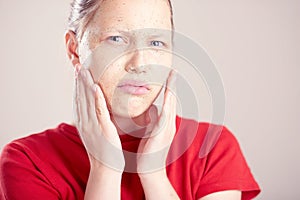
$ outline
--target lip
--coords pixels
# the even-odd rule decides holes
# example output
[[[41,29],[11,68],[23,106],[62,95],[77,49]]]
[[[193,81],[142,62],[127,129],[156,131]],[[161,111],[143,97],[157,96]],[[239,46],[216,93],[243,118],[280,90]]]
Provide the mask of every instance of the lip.
[[[120,90],[126,93],[134,95],[141,95],[146,94],[150,91],[150,87],[149,86],[146,82],[142,81],[134,80],[124,80],[117,86]]]

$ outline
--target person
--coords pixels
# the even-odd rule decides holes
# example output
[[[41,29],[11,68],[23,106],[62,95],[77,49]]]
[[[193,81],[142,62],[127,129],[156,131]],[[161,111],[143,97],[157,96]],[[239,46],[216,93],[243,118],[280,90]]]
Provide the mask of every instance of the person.
[[[237,141],[231,132],[224,126],[187,119],[176,115],[176,98],[174,90],[175,73],[172,67],[172,41],[172,34],[164,34],[160,30],[166,30],[170,33],[174,30],[172,6],[170,0],[145,1],[135,0],[74,0],[71,5],[72,10],[69,19],[69,26],[65,36],[67,54],[75,70],[74,109],[74,125],[63,123],[54,128],[13,141],[4,148],[1,155],[0,170],[0,183],[1,199],[20,199],[24,200],[45,199],[176,199],[224,200],[251,199],[258,195],[260,189],[247,164]],[[199,158],[199,150],[203,144],[206,134],[215,134],[208,132],[209,127],[216,127],[211,130],[221,130],[217,142],[205,156]],[[161,113],[153,103],[161,91],[164,95]],[[183,146],[187,148],[179,154]],[[157,66],[165,66],[163,70]],[[122,55],[112,61],[118,55]]]

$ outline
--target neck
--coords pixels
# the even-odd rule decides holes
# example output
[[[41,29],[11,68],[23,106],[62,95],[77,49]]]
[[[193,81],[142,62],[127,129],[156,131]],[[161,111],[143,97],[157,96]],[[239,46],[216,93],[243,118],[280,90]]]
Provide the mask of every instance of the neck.
[[[111,116],[111,119],[117,129],[119,135],[130,134],[130,133],[138,131],[139,132],[138,130],[143,130],[148,124],[146,113],[145,113],[133,118],[129,117],[115,116]]]

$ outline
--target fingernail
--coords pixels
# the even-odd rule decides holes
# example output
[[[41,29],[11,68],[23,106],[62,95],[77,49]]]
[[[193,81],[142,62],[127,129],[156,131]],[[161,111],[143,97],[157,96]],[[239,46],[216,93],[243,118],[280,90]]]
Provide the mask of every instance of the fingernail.
[[[96,94],[98,89],[98,87],[95,83],[93,86],[93,90],[94,94]]]
[[[170,89],[173,90],[176,88],[176,83],[177,75],[175,71],[173,70],[172,69],[171,76],[170,85]]]
[[[86,78],[86,73],[84,69],[81,69],[79,73],[80,73],[80,75],[84,81]]]
[[[79,72],[80,68],[80,64],[78,62],[75,66],[76,71]]]
[[[172,70],[172,78],[174,82],[176,81],[177,77],[177,72],[176,74],[175,70]]]
[[[75,67],[75,78],[79,77],[78,76],[78,75],[80,68],[80,64],[76,64]]]

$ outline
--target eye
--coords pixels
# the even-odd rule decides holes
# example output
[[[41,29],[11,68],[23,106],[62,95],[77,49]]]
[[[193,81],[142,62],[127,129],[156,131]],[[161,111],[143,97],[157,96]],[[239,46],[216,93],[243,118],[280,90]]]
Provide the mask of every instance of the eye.
[[[161,47],[165,45],[163,42],[159,41],[151,41],[151,45],[157,47]]]
[[[108,39],[109,40],[116,43],[122,43],[120,42],[126,43],[124,39],[122,38],[124,37],[118,36],[112,36],[108,37]]]

